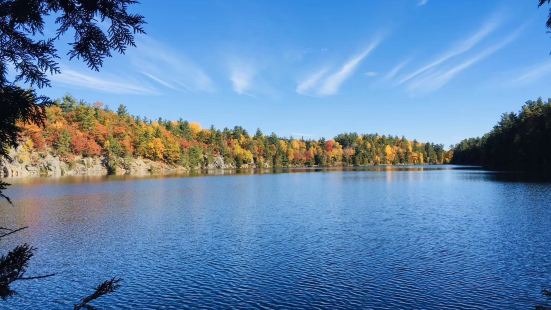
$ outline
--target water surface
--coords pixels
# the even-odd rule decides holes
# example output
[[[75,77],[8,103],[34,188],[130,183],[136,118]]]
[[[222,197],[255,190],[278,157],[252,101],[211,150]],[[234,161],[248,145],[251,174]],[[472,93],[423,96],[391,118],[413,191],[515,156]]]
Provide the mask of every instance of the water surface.
[[[27,230],[1,242],[1,253],[18,243],[27,242],[38,247],[28,275],[55,272],[58,276],[38,281],[24,281],[14,286],[19,294],[1,305],[9,309],[48,309],[69,308],[101,281],[112,276],[123,277],[123,285],[120,291],[97,302],[98,307],[109,309],[254,308],[339,308],[394,309],[398,308],[527,309],[546,302],[540,290],[551,285],[551,185],[547,183],[513,181],[485,171],[444,167],[389,168],[346,171],[294,171],[290,173],[131,179],[117,178],[43,179],[16,183],[7,192],[16,203],[14,208],[2,204],[0,224],[30,226]]]

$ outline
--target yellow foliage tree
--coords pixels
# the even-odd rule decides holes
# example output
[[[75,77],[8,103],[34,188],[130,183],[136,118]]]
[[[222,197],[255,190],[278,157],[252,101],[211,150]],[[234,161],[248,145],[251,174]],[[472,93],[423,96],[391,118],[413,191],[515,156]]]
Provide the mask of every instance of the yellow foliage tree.
[[[386,145],[385,148],[385,154],[386,164],[392,164],[395,158],[396,154],[396,153],[392,146],[388,145]]]
[[[146,153],[146,158],[148,158],[154,160],[159,160],[163,159],[164,153],[164,146],[162,140],[159,138],[155,138],[147,144]]]
[[[191,122],[189,125],[190,128],[193,134],[193,135],[197,135],[198,133],[202,131],[202,129],[201,125],[197,122]]]

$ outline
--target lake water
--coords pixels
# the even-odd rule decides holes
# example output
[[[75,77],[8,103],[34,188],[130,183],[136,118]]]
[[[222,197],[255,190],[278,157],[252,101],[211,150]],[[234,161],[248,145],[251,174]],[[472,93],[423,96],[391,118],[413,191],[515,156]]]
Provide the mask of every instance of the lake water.
[[[0,304],[1,309],[68,309],[103,280],[113,276],[123,277],[123,285],[119,291],[98,301],[96,305],[105,309],[258,308],[331,308],[393,309],[400,308],[431,309],[453,308],[470,309],[529,309],[547,302],[540,290],[551,287],[551,184],[510,180],[488,172],[443,166],[419,168],[388,168],[348,171],[294,171],[272,174],[126,179],[115,178],[45,179],[16,183],[7,192],[15,202],[15,207],[2,205],[1,225],[30,226],[26,230],[1,242],[1,254],[22,241],[38,247],[27,275],[56,272],[56,276],[38,281],[20,281],[15,287],[19,295]]]

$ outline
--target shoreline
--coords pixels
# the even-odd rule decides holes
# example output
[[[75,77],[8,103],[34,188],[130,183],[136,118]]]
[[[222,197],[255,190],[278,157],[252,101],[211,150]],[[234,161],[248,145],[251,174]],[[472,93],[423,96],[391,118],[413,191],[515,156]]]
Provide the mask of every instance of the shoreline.
[[[413,171],[442,170],[448,167],[456,167],[460,169],[472,168],[476,169],[481,167],[469,166],[460,166],[448,164],[403,164],[393,165],[384,164],[380,165],[354,166],[313,166],[268,167],[258,168],[254,167],[234,168],[210,168],[192,169],[190,170],[180,167],[182,169],[168,169],[152,171],[145,173],[135,173],[117,174],[101,173],[53,175],[29,175],[1,177],[2,180],[10,181],[19,180],[68,179],[110,178],[135,178],[178,177],[211,176],[234,175],[255,175],[285,173],[318,172],[353,171],[374,171],[378,172],[385,171]]]
[[[83,177],[98,176],[102,177],[109,176],[153,176],[186,175],[238,174],[245,172],[249,174],[270,173],[292,169],[306,171],[323,170],[364,169],[369,168],[380,169],[386,167],[424,167],[444,164],[413,163],[387,164],[349,165],[343,162],[339,162],[325,166],[308,165],[292,166],[294,165],[273,167],[268,163],[259,163],[251,162],[242,164],[238,167],[234,164],[225,162],[223,156],[217,156],[209,160],[203,159],[206,165],[190,167],[153,160],[140,157],[133,157],[81,156],[61,157],[49,152],[25,152],[19,148],[10,150],[10,159],[0,159],[0,179],[37,178],[66,177],[66,176]]]

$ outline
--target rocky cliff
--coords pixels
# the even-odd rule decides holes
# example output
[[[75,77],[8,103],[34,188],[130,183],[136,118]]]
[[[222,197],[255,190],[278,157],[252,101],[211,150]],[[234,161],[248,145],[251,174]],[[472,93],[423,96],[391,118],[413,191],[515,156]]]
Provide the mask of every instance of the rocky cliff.
[[[135,175],[168,174],[181,173],[188,172],[186,168],[182,167],[140,158],[107,158],[103,156],[95,157],[87,157],[75,156],[71,158],[61,158],[50,153],[43,153],[27,152],[21,149],[11,150],[9,159],[4,158],[0,159],[0,178],[32,177],[87,176],[99,176],[111,174],[118,175]],[[225,168],[223,160],[216,164],[221,168]]]

